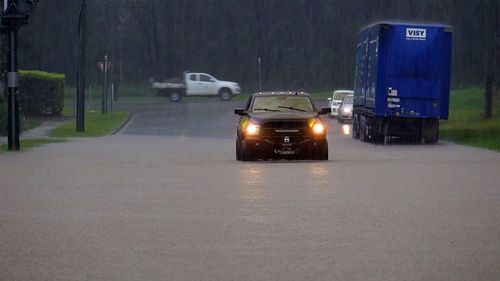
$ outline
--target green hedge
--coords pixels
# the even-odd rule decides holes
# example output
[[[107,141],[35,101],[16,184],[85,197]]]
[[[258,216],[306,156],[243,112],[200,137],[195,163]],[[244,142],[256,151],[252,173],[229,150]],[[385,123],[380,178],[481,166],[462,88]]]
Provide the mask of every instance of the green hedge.
[[[21,111],[24,115],[29,116],[56,115],[60,115],[64,105],[64,93],[65,77],[63,74],[51,73],[40,71],[31,70],[27,71],[19,70],[20,80],[20,103]]]

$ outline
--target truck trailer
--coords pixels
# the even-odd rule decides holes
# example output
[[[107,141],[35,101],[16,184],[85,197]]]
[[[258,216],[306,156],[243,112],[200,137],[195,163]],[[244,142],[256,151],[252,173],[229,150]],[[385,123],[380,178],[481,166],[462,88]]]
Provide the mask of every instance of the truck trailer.
[[[355,62],[355,76],[352,137],[356,139],[386,144],[395,139],[406,139],[430,144],[437,143],[439,134],[439,120],[448,118],[451,69],[452,35],[452,27],[443,25],[432,25],[393,23],[378,23],[363,29],[358,35],[357,40]]]

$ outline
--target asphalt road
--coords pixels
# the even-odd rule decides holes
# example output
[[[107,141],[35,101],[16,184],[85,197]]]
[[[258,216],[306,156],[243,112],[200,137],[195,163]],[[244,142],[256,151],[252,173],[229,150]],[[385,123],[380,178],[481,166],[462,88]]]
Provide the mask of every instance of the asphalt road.
[[[384,146],[361,143],[342,134],[342,127],[330,120],[330,162],[294,161],[243,163],[234,160],[234,125],[236,118],[231,112],[236,103],[213,102],[127,106],[137,114],[119,134],[102,138],[78,139],[67,143],[47,145],[27,152],[0,154],[0,280],[351,280],[497,280],[500,276],[500,153],[441,142],[435,146],[399,145]]]

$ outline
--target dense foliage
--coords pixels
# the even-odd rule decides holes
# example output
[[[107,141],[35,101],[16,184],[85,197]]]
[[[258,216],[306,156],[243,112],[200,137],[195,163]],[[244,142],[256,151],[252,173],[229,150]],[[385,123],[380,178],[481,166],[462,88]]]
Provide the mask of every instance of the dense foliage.
[[[470,85],[483,85],[486,61],[500,61],[485,55],[485,45],[499,44],[498,29],[500,25],[498,17],[500,0],[330,0],[205,0],[88,0],[88,59],[87,64],[88,82],[98,84],[100,75],[97,64],[107,52],[113,62],[113,79],[117,82],[121,78],[125,83],[146,82],[150,76],[158,80],[181,75],[184,70],[208,72],[221,79],[240,82],[245,90],[255,89],[258,79],[258,57],[262,57],[262,76],[264,88],[287,89],[301,86],[306,90],[353,86],[355,35],[362,27],[377,21],[436,22],[454,26],[453,83],[455,88]],[[20,66],[66,74],[72,85],[76,77],[76,38],[77,20],[81,1],[71,0],[45,0],[39,2],[28,26],[22,28],[20,34]]]
[[[61,113],[64,103],[64,93],[65,77],[63,74],[51,73],[40,71],[23,71],[19,71],[21,81],[19,90],[20,92],[20,105],[22,113],[27,116],[58,115]]]

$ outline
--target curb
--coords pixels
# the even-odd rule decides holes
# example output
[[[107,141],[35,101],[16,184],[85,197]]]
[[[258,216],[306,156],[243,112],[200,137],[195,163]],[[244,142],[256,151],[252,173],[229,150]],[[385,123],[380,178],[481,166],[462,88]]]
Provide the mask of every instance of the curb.
[[[110,134],[113,135],[114,135],[118,133],[125,127],[126,127],[126,124],[127,126],[130,121],[131,121],[134,116],[135,118],[135,114],[130,114],[126,121],[125,121]]]

